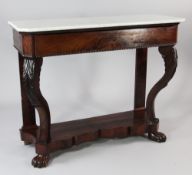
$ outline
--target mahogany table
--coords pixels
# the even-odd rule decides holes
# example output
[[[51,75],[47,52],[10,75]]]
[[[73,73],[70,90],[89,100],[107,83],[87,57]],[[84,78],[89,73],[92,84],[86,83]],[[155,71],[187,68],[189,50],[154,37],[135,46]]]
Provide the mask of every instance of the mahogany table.
[[[45,167],[48,163],[50,153],[57,150],[70,147],[81,143],[95,140],[99,138],[122,138],[130,136],[148,136],[149,139],[158,142],[166,142],[166,136],[162,133],[158,131],[159,119],[155,117],[154,102],[157,95],[168,83],[175,73],[177,65],[177,54],[174,46],[177,41],[177,34],[178,24],[185,20],[180,18],[161,16],[153,16],[145,15],[143,16],[126,16],[87,18],[75,18],[51,20],[20,21],[8,22],[13,28],[14,47],[18,50],[19,56],[19,65],[21,89],[23,125],[20,131],[22,140],[26,144],[35,144],[37,156],[33,158],[32,163],[34,167]],[[120,50],[123,49],[136,49],[135,89],[134,108],[132,111],[124,112],[102,116],[60,123],[51,124],[49,107],[47,102],[41,93],[40,88],[40,72],[44,57],[59,55],[63,55],[92,52]],[[165,72],[163,76],[153,87],[150,91],[146,101],[145,99],[147,60],[147,49],[151,47],[158,47],[163,59],[165,63]],[[38,112],[41,126],[37,126],[35,118],[35,108]]]

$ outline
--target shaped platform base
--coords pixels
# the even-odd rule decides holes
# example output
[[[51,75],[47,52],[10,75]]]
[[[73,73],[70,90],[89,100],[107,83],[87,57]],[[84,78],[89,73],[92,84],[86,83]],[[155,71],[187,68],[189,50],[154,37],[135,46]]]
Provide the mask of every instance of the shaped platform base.
[[[152,138],[152,134],[149,129],[150,129],[145,109],[140,111],[131,111],[113,114],[96,117],[89,118],[85,119],[70,121],[60,123],[56,123],[51,125],[51,138],[50,143],[45,145],[39,144],[38,145],[37,140],[39,132],[39,128],[31,129],[27,131],[21,130],[21,139],[26,143],[31,143],[36,144],[36,151],[38,155],[32,160],[32,164],[36,167],[44,167],[48,164],[49,158],[49,153],[62,149],[65,149],[73,146],[74,145],[78,145],[82,143],[96,140],[100,138],[123,138],[131,136],[144,136],[150,132],[149,139],[154,140]]]

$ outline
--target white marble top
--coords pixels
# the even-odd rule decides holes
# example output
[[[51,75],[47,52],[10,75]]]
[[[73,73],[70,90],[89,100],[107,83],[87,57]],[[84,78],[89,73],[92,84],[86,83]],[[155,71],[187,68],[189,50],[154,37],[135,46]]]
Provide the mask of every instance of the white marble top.
[[[166,16],[150,15],[131,15],[127,16],[121,16],[99,17],[89,17],[75,18],[53,19],[34,20],[16,21],[10,21],[8,22],[13,28],[19,32],[34,32],[53,31],[64,30],[79,29],[100,28],[107,27],[128,26],[150,25],[157,24],[178,23],[185,21],[185,19],[183,18],[171,17]]]

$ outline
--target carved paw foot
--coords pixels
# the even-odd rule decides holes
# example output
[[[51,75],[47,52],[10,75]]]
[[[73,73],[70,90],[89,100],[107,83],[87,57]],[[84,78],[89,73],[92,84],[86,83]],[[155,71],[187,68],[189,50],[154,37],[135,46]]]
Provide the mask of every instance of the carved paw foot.
[[[148,138],[153,141],[161,143],[161,142],[165,142],[166,141],[166,137],[165,134],[164,134],[160,132],[151,132],[153,133],[148,133]]]
[[[38,155],[32,159],[32,164],[34,167],[43,168],[41,167],[46,167],[48,164],[49,160],[49,156],[47,155]]]

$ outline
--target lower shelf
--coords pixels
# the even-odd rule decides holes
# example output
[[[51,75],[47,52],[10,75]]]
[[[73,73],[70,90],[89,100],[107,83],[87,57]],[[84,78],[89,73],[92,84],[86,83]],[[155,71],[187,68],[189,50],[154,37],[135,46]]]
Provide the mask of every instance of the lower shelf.
[[[84,142],[93,141],[99,138],[122,138],[130,136],[140,136],[144,135],[147,131],[148,122],[146,112],[144,109],[139,111],[130,111],[107,115],[78,120],[64,122],[60,123],[56,123],[51,125],[51,140],[49,144],[48,143],[48,148],[49,152],[55,151],[59,149],[68,148],[74,145],[77,145]],[[39,131],[39,128],[35,128],[25,131],[21,130],[21,139],[27,143],[36,143]]]

